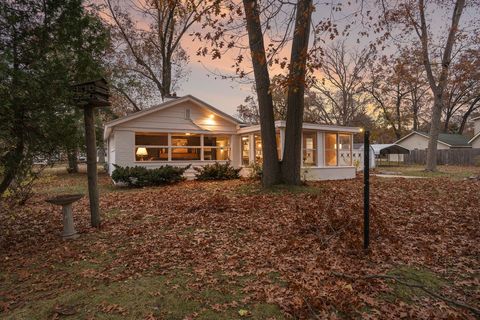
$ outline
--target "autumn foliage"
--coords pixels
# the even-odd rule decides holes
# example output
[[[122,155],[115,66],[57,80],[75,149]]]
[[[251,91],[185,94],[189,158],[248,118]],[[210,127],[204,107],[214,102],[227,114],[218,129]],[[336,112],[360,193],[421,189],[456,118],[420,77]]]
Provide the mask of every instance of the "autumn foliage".
[[[373,274],[396,274],[405,269],[436,275],[443,284],[431,289],[443,297],[478,308],[479,223],[480,182],[473,180],[450,180],[446,178],[420,179],[388,179],[372,178],[372,202],[371,249],[365,253],[362,248],[362,179],[314,183],[301,187],[262,190],[255,182],[238,180],[217,182],[188,181],[156,188],[137,189],[119,192],[108,185],[107,177],[102,177],[103,192],[100,201],[105,223],[100,230],[89,228],[88,199],[83,199],[74,206],[76,225],[81,235],[78,241],[64,242],[58,235],[62,225],[58,209],[44,202],[54,183],[70,185],[71,181],[53,180],[43,181],[42,192],[31,199],[27,206],[13,210],[3,207],[0,231],[0,298],[0,315],[8,316],[44,297],[54,298],[75,290],[91,290],[103,284],[114,285],[126,280],[158,275],[179,270],[189,270],[190,290],[219,286],[219,274],[236,284],[243,278],[242,291],[246,296],[245,301],[231,301],[224,305],[204,306],[218,312],[251,301],[261,301],[278,305],[287,317],[306,319],[318,318],[445,319],[476,318],[473,312],[427,294],[400,295],[400,286],[389,279],[367,278]],[[122,305],[102,303],[94,307],[101,312],[131,315],[133,311]],[[149,319],[163,318],[160,310]],[[421,284],[421,279],[406,279]],[[188,318],[194,318],[194,314],[184,314]]]

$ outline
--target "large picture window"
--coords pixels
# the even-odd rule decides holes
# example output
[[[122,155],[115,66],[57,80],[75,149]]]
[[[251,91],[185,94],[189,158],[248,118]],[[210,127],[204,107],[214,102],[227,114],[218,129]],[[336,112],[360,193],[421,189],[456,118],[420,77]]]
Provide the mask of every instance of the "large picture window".
[[[168,134],[160,133],[137,133],[135,136],[135,157],[136,161],[164,161],[168,160]]]
[[[210,136],[204,135],[204,160],[230,160],[230,138],[227,136]]]
[[[352,164],[352,145],[351,138],[352,138],[350,134],[339,134],[338,137],[338,151],[339,149],[338,164],[340,166],[351,166]]]
[[[241,149],[242,161],[242,165],[246,166],[249,165],[250,161],[250,154],[249,156],[250,150],[250,141],[249,136],[242,136],[241,139]]]
[[[203,152],[203,160],[221,161],[230,159],[230,136],[221,136],[205,135],[190,133],[174,133],[170,134],[170,140],[168,133],[135,133],[135,157],[136,161],[183,161],[202,160],[202,150]]]
[[[256,134],[254,136],[254,147],[255,163],[260,164],[264,163],[263,162],[262,142],[261,137],[261,136]]]
[[[325,164],[328,166],[337,166],[337,134],[333,133],[325,133]]]
[[[317,145],[316,132],[304,132],[303,135],[303,165],[306,166],[316,166],[317,162],[316,155]]]
[[[327,166],[352,166],[352,134],[347,134],[325,133],[325,162]]]
[[[182,161],[201,160],[201,136],[197,134],[186,133],[181,135],[177,134],[171,136],[172,151],[171,158],[172,161]]]

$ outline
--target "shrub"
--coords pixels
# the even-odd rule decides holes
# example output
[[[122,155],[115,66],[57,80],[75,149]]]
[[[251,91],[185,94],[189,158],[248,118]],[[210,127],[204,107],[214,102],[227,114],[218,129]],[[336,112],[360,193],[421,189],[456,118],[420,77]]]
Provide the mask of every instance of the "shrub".
[[[112,179],[116,182],[126,183],[130,187],[135,187],[156,186],[178,182],[184,179],[183,176],[184,173],[191,165],[183,168],[167,165],[152,169],[148,169],[140,166],[130,167],[123,167],[115,165],[115,169],[112,174]]]
[[[252,163],[248,165],[247,168],[250,169],[249,178],[252,179],[259,180],[262,178],[263,170],[262,165],[257,163]]]
[[[240,177],[239,173],[241,169],[236,169],[231,166],[229,161],[223,164],[216,162],[213,164],[209,164],[202,167],[194,167],[196,179],[201,180],[224,180],[237,179]]]

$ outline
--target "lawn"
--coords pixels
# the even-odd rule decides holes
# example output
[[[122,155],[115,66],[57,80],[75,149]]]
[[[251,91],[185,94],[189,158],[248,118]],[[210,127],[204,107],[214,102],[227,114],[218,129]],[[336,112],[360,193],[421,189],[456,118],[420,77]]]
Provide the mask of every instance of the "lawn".
[[[455,179],[463,179],[468,178],[472,176],[480,176],[480,166],[465,166],[443,165],[439,165],[437,172],[425,172],[425,166],[415,165],[404,165],[400,166],[396,165],[391,166],[381,166],[376,168],[375,171],[377,173],[387,172],[388,173],[394,173],[400,175],[410,176],[425,177],[445,177]]]
[[[371,177],[372,206],[371,249],[367,252],[362,251],[362,180],[319,182],[296,188],[279,187],[263,191],[256,182],[242,180],[215,182],[186,181],[172,186],[129,190],[113,187],[105,174],[100,176],[103,223],[100,231],[89,227],[88,199],[84,198],[74,205],[75,223],[81,237],[73,242],[60,239],[61,216],[58,208],[43,202],[49,195],[86,191],[86,174],[69,175],[58,171],[46,173],[36,184],[36,194],[24,207],[10,208],[3,204],[0,216],[0,318],[13,319],[279,319],[369,318],[475,319],[479,308],[480,220],[480,181],[435,177],[428,179],[389,179]]]

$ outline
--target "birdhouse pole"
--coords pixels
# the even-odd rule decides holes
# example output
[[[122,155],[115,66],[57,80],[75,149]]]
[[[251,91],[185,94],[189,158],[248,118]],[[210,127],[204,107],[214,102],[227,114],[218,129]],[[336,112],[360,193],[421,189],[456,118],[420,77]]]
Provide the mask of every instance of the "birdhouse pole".
[[[93,106],[89,105],[84,107],[84,116],[85,134],[86,142],[87,164],[88,187],[91,217],[91,226],[96,228],[100,227],[99,193],[98,190],[97,163],[97,149],[96,145],[95,122],[95,110]]]
[[[84,112],[85,137],[86,141],[87,161],[87,169],[88,185],[91,219],[91,226],[99,229],[101,222],[99,203],[98,179],[97,174],[97,153],[95,127],[95,108],[109,106],[110,104],[108,100],[109,94],[107,83],[103,78],[98,80],[92,81],[75,85],[74,88],[76,94],[75,98],[79,106],[83,108]]]

